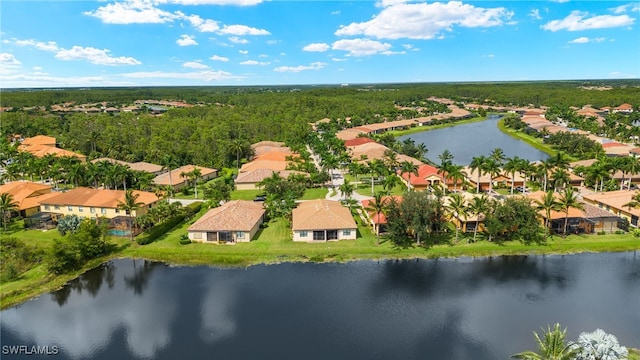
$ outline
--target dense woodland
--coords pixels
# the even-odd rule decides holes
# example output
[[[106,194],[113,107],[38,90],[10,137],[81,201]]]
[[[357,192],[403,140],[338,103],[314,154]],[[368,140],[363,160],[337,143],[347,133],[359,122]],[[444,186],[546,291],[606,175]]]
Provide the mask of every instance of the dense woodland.
[[[413,116],[411,112],[396,106],[425,106],[424,100],[431,96],[446,97],[457,101],[474,102],[496,105],[515,105],[554,106],[560,108],[590,104],[596,107],[619,105],[626,102],[636,105],[640,96],[640,82],[636,80],[618,81],[516,82],[509,83],[391,84],[341,87],[321,86],[281,87],[192,87],[36,90],[3,91],[0,106],[17,108],[41,106],[42,110],[12,110],[1,114],[1,129],[3,134],[21,134],[25,136],[44,134],[57,137],[60,147],[81,152],[92,158],[105,156],[128,161],[145,161],[165,165],[194,164],[218,168],[233,165],[240,150],[242,159],[250,155],[249,144],[263,140],[285,141],[292,145],[306,142],[311,123],[324,118],[338,119],[351,118],[354,123],[368,123]],[[170,110],[164,115],[122,113],[117,115],[105,114],[53,114],[46,111],[51,105],[73,101],[77,104],[103,102],[116,106],[130,104],[139,99],[179,100],[199,106]],[[610,90],[588,90],[584,87],[611,86]]]

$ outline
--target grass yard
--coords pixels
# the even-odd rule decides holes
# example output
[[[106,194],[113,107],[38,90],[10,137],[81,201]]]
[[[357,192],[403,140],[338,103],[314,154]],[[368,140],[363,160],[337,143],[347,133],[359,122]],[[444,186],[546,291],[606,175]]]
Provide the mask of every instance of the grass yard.
[[[303,200],[324,199],[328,193],[330,191],[326,188],[323,187],[319,188],[308,188],[300,199],[301,200]]]
[[[251,190],[236,190],[232,191],[231,196],[231,200],[252,200],[257,196],[264,193],[264,191],[259,189],[255,189]]]

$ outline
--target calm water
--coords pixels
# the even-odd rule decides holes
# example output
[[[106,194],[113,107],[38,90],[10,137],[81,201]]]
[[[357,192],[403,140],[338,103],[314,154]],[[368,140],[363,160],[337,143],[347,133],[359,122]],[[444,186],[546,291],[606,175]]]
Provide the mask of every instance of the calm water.
[[[1,312],[1,345],[57,346],[60,353],[55,359],[181,359],[507,359],[510,354],[535,347],[532,332],[557,321],[568,327],[568,337],[575,340],[580,332],[601,328],[616,335],[623,345],[640,347],[640,254],[630,253],[587,254],[564,256],[533,256],[446,260],[366,261],[343,264],[287,264],[236,269],[220,269],[205,267],[172,267],[140,260],[115,260],[89,272],[59,291]],[[3,353],[2,359],[13,358]]]
[[[474,156],[483,155],[488,156],[496,148],[501,148],[506,157],[517,156],[531,161],[544,160],[550,157],[545,153],[536,149],[524,142],[513,138],[501,132],[496,125],[501,116],[497,115],[489,115],[487,120],[480,122],[459,125],[447,128],[433,130],[397,137],[401,141],[407,138],[413,139],[417,143],[424,143],[428,150],[426,157],[436,163],[440,163],[438,156],[447,148],[454,156],[453,162],[459,165],[468,165]]]

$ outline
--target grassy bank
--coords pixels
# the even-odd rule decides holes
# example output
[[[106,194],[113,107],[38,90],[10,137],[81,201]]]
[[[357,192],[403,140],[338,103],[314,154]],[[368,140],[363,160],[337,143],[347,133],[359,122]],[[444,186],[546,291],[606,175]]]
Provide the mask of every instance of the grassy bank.
[[[630,234],[618,235],[553,237],[544,245],[524,245],[518,242],[508,242],[501,244],[481,240],[475,243],[468,243],[463,236],[457,244],[434,246],[430,248],[419,246],[403,249],[396,248],[382,237],[381,245],[376,245],[376,237],[367,227],[359,226],[357,240],[322,243],[294,243],[291,239],[290,224],[281,218],[265,224],[251,243],[239,243],[235,245],[219,245],[195,243],[182,245],[178,242],[192,221],[181,225],[164,235],[152,244],[142,246],[121,238],[114,238],[114,242],[118,244],[118,250],[112,254],[92,261],[79,270],[72,273],[59,276],[48,274],[44,264],[38,265],[20,276],[18,280],[2,284],[0,291],[2,309],[12,306],[44,293],[57,289],[83,272],[113,258],[141,258],[174,264],[183,265],[244,266],[259,264],[271,264],[285,262],[340,262],[356,260],[461,257],[480,257],[506,255],[565,254],[588,252],[614,252],[640,250],[640,239],[634,237]],[[28,240],[43,248],[49,247],[57,233],[19,230],[9,235]],[[43,234],[50,235],[46,239]]]
[[[498,129],[504,133],[514,138],[525,142],[531,146],[552,156],[556,155],[557,151],[547,145],[543,143],[542,139],[524,133],[507,127],[504,123],[504,119],[500,119],[498,122]]]
[[[464,124],[479,122],[487,120],[487,117],[475,117],[473,118],[460,120],[442,124],[418,126],[414,127],[404,130],[394,130],[387,132],[396,137],[421,132],[439,129],[451,127]]]

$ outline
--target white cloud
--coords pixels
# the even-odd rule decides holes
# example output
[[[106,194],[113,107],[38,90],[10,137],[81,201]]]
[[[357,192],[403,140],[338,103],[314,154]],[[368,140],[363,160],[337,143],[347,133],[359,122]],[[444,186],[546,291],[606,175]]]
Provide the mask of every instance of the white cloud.
[[[618,27],[632,25],[635,20],[627,15],[620,15],[616,16],[612,15],[603,15],[588,17],[589,13],[574,10],[566,18],[559,20],[553,20],[542,26],[543,29],[555,32],[559,30],[576,31],[595,29]]]
[[[238,51],[240,54],[244,54],[245,55],[249,53],[249,51],[247,50],[240,50]]]
[[[340,15],[341,13],[341,11],[337,10],[335,11],[333,11],[329,14],[332,15]]]
[[[261,66],[268,65],[271,63],[269,62],[261,62],[253,60],[249,60],[245,61],[239,63],[242,65],[259,65]]]
[[[332,61],[339,62],[347,61],[347,59],[341,58],[335,58],[335,57],[331,59]]]
[[[20,61],[16,59],[14,55],[9,53],[0,53],[0,62],[4,65],[20,65],[21,63]]]
[[[632,3],[621,5],[611,9],[610,10],[614,13],[618,14],[623,13],[628,11],[635,12],[640,12],[640,2],[635,2],[637,3]]]
[[[486,54],[488,55],[484,55],[481,57],[486,58],[495,58],[495,55],[493,54]]]
[[[569,43],[576,44],[581,44],[585,43],[594,42],[598,43],[602,42],[606,40],[607,39],[603,37],[593,38],[591,39],[587,37],[580,37],[573,40],[569,41]]]
[[[537,20],[541,20],[542,18],[540,14],[540,10],[536,8],[537,9],[533,9],[529,12],[528,16],[532,18]]]
[[[324,52],[330,49],[329,45],[325,43],[314,43],[304,46],[303,49],[304,51],[315,52]]]
[[[294,67],[290,66],[282,66],[274,68],[274,71],[279,72],[298,72],[310,70],[319,70],[325,67],[328,64],[321,62],[314,62],[309,65],[302,65]]]
[[[226,5],[247,6],[251,6],[256,5],[262,3],[263,0],[160,0],[157,2],[163,2],[184,5]]]
[[[250,42],[247,39],[241,38],[234,36],[230,37],[229,36],[228,40],[233,43],[240,44],[246,44]]]
[[[181,73],[177,72],[166,72],[158,71],[125,73],[121,75],[127,78],[149,78],[153,79],[162,78],[179,79],[212,81],[235,79],[239,79],[242,77],[235,76],[228,72],[217,70],[218,71],[210,70],[205,71]]]
[[[394,1],[379,3],[383,8],[380,13],[367,22],[355,23],[340,27],[334,35],[345,36],[364,35],[381,39],[398,39],[402,38],[419,39],[433,39],[443,31],[450,31],[454,26],[471,27],[487,27],[503,25],[505,20],[510,19],[513,13],[502,7],[494,8],[482,8],[456,1],[445,3],[436,2],[432,3],[410,3]]]
[[[119,65],[138,65],[142,63],[133,57],[113,57],[109,54],[111,50],[103,49],[98,49],[91,47],[74,46],[70,49],[61,49],[56,53],[55,58],[62,60],[86,60],[93,64],[100,65],[108,65],[112,66]]]
[[[180,46],[189,46],[198,45],[198,44],[195,40],[194,36],[183,34],[185,35],[181,35],[181,37],[175,42]]]
[[[51,41],[47,42],[43,42],[37,41],[33,39],[21,40],[14,39],[15,44],[21,46],[32,46],[36,48],[37,49],[45,51],[57,51],[60,49],[59,48],[56,42]]]
[[[258,57],[261,58],[267,58],[270,56],[266,54],[259,54]]]
[[[218,31],[220,27],[217,21],[209,19],[203,19],[197,15],[191,15],[189,16],[184,16],[184,20],[185,19],[190,22],[192,26],[196,27],[200,32],[214,32]]]
[[[215,55],[209,58],[214,61],[228,62],[229,60],[229,58],[221,56]]]
[[[349,51],[349,56],[365,56],[377,54],[387,52],[392,46],[390,44],[368,39],[345,39],[336,41],[332,45],[332,49],[337,50]]]
[[[82,14],[99,18],[103,23],[118,24],[162,23],[171,22],[178,17],[176,14],[162,10],[156,7],[152,1],[148,0],[126,0],[128,1],[110,3],[97,9],[98,10],[85,12]]]
[[[218,31],[219,34],[226,35],[235,35],[239,36],[254,35],[258,36],[259,35],[270,35],[269,31],[263,29],[259,29],[251,27],[244,25],[239,25],[226,25]]]
[[[208,66],[197,61],[191,61],[183,63],[183,67],[188,68],[202,70],[202,69],[206,69],[210,68]]]

